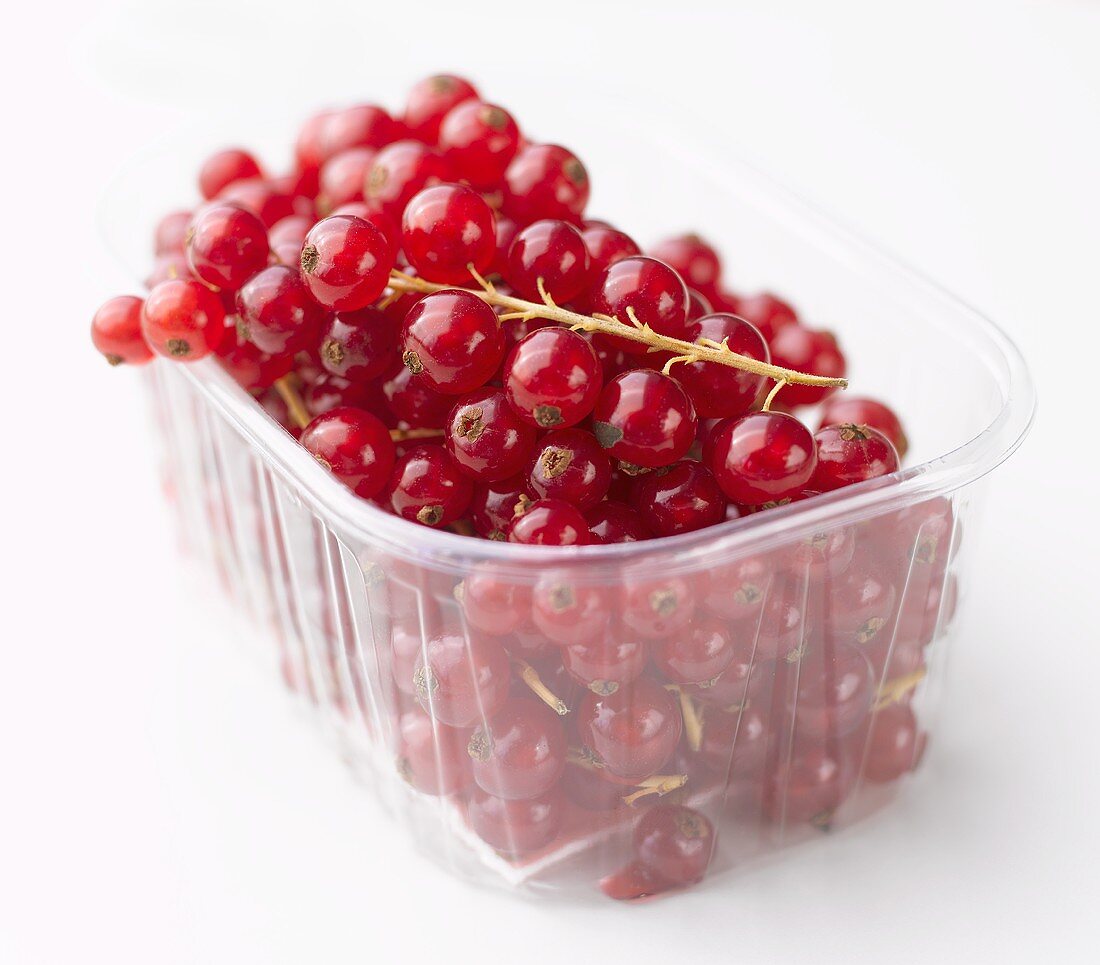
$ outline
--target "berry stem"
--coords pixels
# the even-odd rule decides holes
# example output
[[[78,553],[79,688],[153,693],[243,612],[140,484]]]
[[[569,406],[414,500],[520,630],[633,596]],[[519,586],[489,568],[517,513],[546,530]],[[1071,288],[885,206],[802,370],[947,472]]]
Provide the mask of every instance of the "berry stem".
[[[702,714],[692,698],[682,687],[676,687],[682,714],[685,735],[690,749],[694,752],[698,752],[701,746],[703,731],[703,721]]]
[[[299,392],[292,375],[286,375],[274,381],[274,386],[285,404],[289,415],[297,428],[303,429],[310,423],[311,418]]]
[[[787,384],[787,380],[778,380],[767,395],[764,402],[761,407],[761,411],[768,412],[775,398],[783,387]]]
[[[917,686],[925,676],[927,671],[923,668],[919,668],[911,673],[886,681],[880,686],[876,700],[872,708],[873,711],[878,711],[892,704],[900,701],[902,697]]]
[[[781,382],[811,386],[846,388],[847,380],[803,373],[766,363],[731,351],[725,344],[706,339],[694,343],[659,334],[637,319],[633,309],[626,309],[631,324],[622,323],[619,319],[599,314],[588,316],[573,312],[556,305],[542,286],[544,303],[531,302],[500,293],[488,282],[483,280],[482,290],[466,289],[491,305],[509,309],[500,316],[500,320],[544,318],[575,330],[620,337],[647,345],[651,352],[671,352],[680,361],[712,362],[736,368]],[[390,274],[389,287],[396,291],[429,294],[455,287],[430,282],[394,269]]]
[[[425,428],[412,428],[408,429],[394,429],[390,430],[391,439],[396,442],[401,442],[421,439],[436,438],[442,437],[444,433],[443,429]]]
[[[638,789],[623,798],[624,803],[631,805],[643,797],[654,794],[661,796],[683,787],[687,783],[688,777],[685,773],[675,775],[655,775],[639,783]]]
[[[569,709],[565,703],[546,687],[534,667],[522,660],[515,660],[516,664],[520,671],[520,676],[525,685],[548,706],[560,716],[564,716],[569,713]]]

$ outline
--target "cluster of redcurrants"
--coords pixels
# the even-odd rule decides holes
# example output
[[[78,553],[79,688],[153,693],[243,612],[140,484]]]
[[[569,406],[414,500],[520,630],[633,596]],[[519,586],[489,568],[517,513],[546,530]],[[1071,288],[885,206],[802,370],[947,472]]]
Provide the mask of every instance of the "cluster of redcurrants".
[[[584,220],[590,182],[581,161],[561,146],[526,142],[508,111],[482,101],[466,80],[439,75],[416,85],[401,119],[370,104],[319,114],[299,133],[293,173],[273,178],[244,150],[226,150],[206,160],[198,177],[204,205],[166,216],[156,231],[157,262],[146,298],[113,298],[94,316],[93,341],[112,364],[145,362],[155,353],[186,362],[212,354],[354,492],[415,523],[522,543],[565,545],[635,540],[686,532],[897,470],[905,440],[898,420],[886,406],[867,399],[833,399],[817,436],[786,411],[760,411],[765,378],[736,366],[655,350],[655,336],[724,348],[745,358],[823,376],[842,377],[846,363],[832,335],[802,326],[790,306],[768,293],[740,298],[723,287],[718,255],[693,234],[672,239],[644,254],[628,235],[602,221]],[[630,325],[641,339],[563,326],[538,312],[549,307]],[[825,400],[829,387],[791,383],[778,398],[785,407]],[[530,300],[530,311],[503,311],[517,299]]]

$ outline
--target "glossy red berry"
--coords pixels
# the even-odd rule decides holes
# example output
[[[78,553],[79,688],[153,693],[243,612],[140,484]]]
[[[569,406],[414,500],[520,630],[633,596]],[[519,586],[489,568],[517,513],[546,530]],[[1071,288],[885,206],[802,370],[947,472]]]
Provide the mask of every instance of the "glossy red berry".
[[[508,256],[512,242],[520,230],[519,225],[513,219],[498,215],[496,219],[496,251],[491,271],[497,275],[503,276],[507,270]]]
[[[904,457],[908,449],[908,442],[900,420],[894,411],[883,403],[873,399],[849,396],[845,393],[839,393],[829,398],[823,407],[819,429],[831,425],[851,424],[868,426],[879,431],[892,442],[900,459]]]
[[[613,500],[604,500],[586,511],[585,516],[594,543],[607,544],[638,541],[652,538],[654,534],[637,510],[623,503]]]
[[[312,418],[340,407],[347,406],[371,410],[373,406],[369,386],[361,383],[352,383],[341,377],[323,371],[316,379],[306,382],[301,394],[306,409]]]
[[[715,313],[712,301],[695,289],[688,287],[688,294],[689,301],[688,308],[688,323],[693,322]]]
[[[398,361],[383,378],[381,387],[387,406],[395,418],[412,428],[442,428],[447,417],[455,402],[454,397],[437,392],[413,374],[403,362]]]
[[[503,357],[503,339],[496,314],[489,305],[472,293],[456,289],[440,291],[423,297],[408,313],[401,331],[402,359],[414,376],[436,391],[449,395],[462,395],[485,384],[496,371]]]
[[[549,570],[541,574],[533,590],[531,608],[533,623],[548,639],[560,647],[603,637],[606,633],[611,619],[611,608],[609,594],[603,587],[585,584],[576,580],[574,572],[565,570]]]
[[[336,311],[353,311],[368,306],[381,295],[387,284],[394,257],[385,235],[373,224],[352,216],[340,215],[321,220],[309,231],[302,249],[300,266],[305,283],[314,299],[322,305]]]
[[[512,577],[505,571],[491,564],[480,564],[475,566],[456,589],[454,595],[459,601],[467,621],[472,627],[495,636],[502,636],[512,633],[526,620],[530,605],[531,591],[529,586]]]
[[[378,150],[370,147],[354,147],[339,152],[324,162],[319,173],[319,191],[317,199],[318,210],[324,214],[332,214],[336,208],[349,203],[362,201],[367,175],[373,164]]]
[[[293,369],[295,360],[293,355],[271,355],[261,350],[251,342],[243,338],[239,326],[227,317],[227,329],[216,351],[219,362],[241,386],[249,390],[265,389]]]
[[[470,267],[483,276],[489,272],[496,254],[496,233],[492,210],[482,197],[468,187],[455,184],[442,184],[422,190],[410,200],[404,211],[402,226],[403,250],[410,263],[421,277],[442,284],[470,285],[474,283]]]
[[[589,255],[590,273],[591,278],[597,278],[611,265],[626,258],[640,254],[640,248],[627,234],[601,222],[586,222],[581,233]]]
[[[311,296],[296,269],[281,265],[273,265],[256,274],[236,294],[236,304],[241,334],[263,351],[279,355],[296,351],[315,344],[326,314]]]
[[[151,360],[154,354],[143,337],[141,320],[143,300],[133,296],[117,296],[104,303],[96,312],[92,319],[91,335],[94,346],[113,367],[122,364],[142,364]]]
[[[556,789],[541,797],[522,800],[508,800],[487,794],[479,789],[471,796],[468,808],[468,815],[471,827],[491,847],[506,855],[523,855],[549,845],[558,834],[566,814],[566,802],[560,791]]]
[[[829,827],[836,810],[848,795],[854,775],[851,762],[842,749],[833,742],[816,741],[796,747],[793,757],[780,763],[770,778],[764,801],[765,812],[774,822],[789,825],[810,822],[819,827]]]
[[[797,325],[787,325],[780,329],[770,341],[772,360],[776,365],[805,373],[836,378],[844,377],[846,371],[846,361],[833,335],[825,331],[809,330]],[[835,392],[836,388],[790,384],[782,392],[780,398],[783,403],[789,406],[817,404]]]
[[[817,465],[809,483],[810,487],[821,492],[827,492],[894,472],[900,468],[900,460],[894,446],[884,434],[866,425],[842,424],[823,427],[814,436],[817,446]]]
[[[564,647],[561,652],[561,659],[567,671],[579,682],[596,694],[609,695],[638,678],[645,669],[649,653],[645,642],[635,638],[620,639],[617,633],[599,635]]]
[[[632,633],[648,640],[659,640],[684,632],[692,620],[696,607],[696,602],[706,586],[705,576],[694,577],[691,581],[679,576],[659,577],[626,573],[620,591],[620,620]]]
[[[174,254],[183,254],[187,235],[193,216],[192,212],[183,210],[170,212],[160,219],[155,229],[154,238],[154,253],[158,256]]]
[[[666,239],[652,248],[649,254],[670,266],[681,276],[687,285],[704,293],[714,290],[719,283],[721,271],[720,259],[713,246],[696,234],[686,234]]]
[[[159,284],[149,293],[142,310],[141,327],[145,341],[156,353],[178,361],[195,361],[215,350],[221,343],[225,333],[225,312],[219,297],[198,281],[170,280]]]
[[[470,510],[471,520],[477,533],[484,538],[502,541],[506,540],[513,521],[525,512],[535,500],[528,488],[526,477],[517,475],[499,481],[475,484]]]
[[[199,172],[199,187],[204,199],[212,199],[231,183],[242,180],[261,177],[263,173],[259,164],[249,152],[238,148],[232,148],[215,153],[205,160]]]
[[[467,637],[451,632],[432,637],[423,648],[416,662],[413,679],[417,698],[423,708],[436,720],[454,727],[471,727],[492,717],[505,703],[508,697],[511,675],[507,654],[498,642],[489,638]]]
[[[683,457],[696,439],[696,419],[692,403],[677,380],[653,370],[640,369],[626,372],[608,383],[600,395],[593,412],[593,432],[600,444],[611,456],[632,467],[655,468],[669,465]]]
[[[378,149],[390,143],[399,133],[399,129],[389,114],[382,108],[376,105],[362,104],[330,112],[326,115],[319,132],[319,153],[322,164],[342,152],[352,148],[364,147]]]
[[[367,202],[376,204],[387,217],[400,224],[405,207],[416,194],[427,187],[453,179],[450,167],[436,151],[417,141],[401,140],[391,144],[379,151],[367,176],[364,196]]]
[[[698,811],[681,805],[672,804],[654,806],[644,813],[635,829],[633,837],[635,852],[639,861],[661,881],[671,886],[683,886],[702,880],[712,858],[716,841],[715,829],[707,817]]]
[[[344,407],[333,409],[313,420],[303,431],[299,441],[309,453],[359,496],[368,499],[377,496],[387,484],[394,465],[395,449],[387,428],[377,417],[361,409]]]
[[[549,144],[530,144],[520,149],[506,170],[504,188],[504,211],[523,225],[546,218],[580,222],[589,196],[590,186],[587,172],[579,160],[566,148]]]
[[[478,93],[472,84],[462,78],[447,74],[439,74],[427,78],[417,83],[410,92],[404,114],[404,122],[411,135],[429,144],[435,144],[438,138],[440,127],[445,116],[457,105],[464,101],[478,98]]]
[[[586,520],[579,510],[564,501],[549,499],[540,499],[531,503],[523,514],[513,519],[507,535],[508,541],[521,544],[563,546],[586,545],[591,540]]]
[[[521,419],[508,404],[502,392],[491,388],[483,388],[464,398],[452,409],[445,427],[445,445],[457,463],[473,478],[484,481],[494,481],[515,475],[527,465],[535,442],[535,429]]]
[[[752,407],[764,383],[764,377],[734,367],[712,362],[689,362],[676,365],[674,373],[690,396],[700,418],[729,417],[742,415]],[[726,344],[731,351],[766,363],[770,361],[770,354],[764,338],[754,326],[739,317],[725,313],[707,315],[687,324],[684,336],[686,340],[694,342],[704,339]]]
[[[236,290],[255,274],[267,265],[269,251],[267,230],[256,215],[234,204],[216,203],[199,210],[187,235],[186,252],[191,271],[201,280],[218,289]]]
[[[788,326],[797,325],[799,320],[796,312],[788,303],[769,293],[765,292],[737,299],[736,314],[752,323],[761,333],[769,344],[780,330]]]
[[[342,312],[332,317],[323,331],[318,352],[319,360],[326,371],[353,381],[364,382],[375,378],[388,370],[397,356],[398,343],[396,330],[391,320],[376,308],[369,307],[353,312]]]
[[[639,477],[631,493],[631,503],[654,534],[658,536],[669,536],[693,531],[717,524],[725,519],[727,499],[708,468],[693,460],[683,460],[663,469]]]
[[[628,325],[632,323],[631,314],[642,324],[660,334],[677,338],[685,338],[688,309],[688,293],[684,282],[672,268],[654,258],[643,256],[631,256],[617,261],[593,282],[591,298],[593,312],[611,316]],[[615,337],[614,342],[619,349],[632,354],[645,354],[649,347],[643,343]]]
[[[875,696],[875,673],[868,658],[857,645],[839,644],[811,650],[801,657],[798,684],[788,699],[788,711],[792,713],[800,738],[832,738],[845,736],[858,728],[870,712]]]
[[[269,182],[259,178],[234,181],[222,190],[216,200],[223,202],[236,204],[253,213],[269,228],[280,220],[296,213],[293,196],[280,189]]]
[[[520,143],[520,134],[518,126],[510,114],[498,106],[471,99],[465,101],[451,109],[444,118],[439,128],[438,147],[457,175],[479,190],[489,190],[499,184]]]
[[[459,793],[474,783],[471,763],[467,750],[468,734],[466,730],[451,727],[434,720],[418,707],[402,714],[398,723],[398,744],[397,767],[399,774],[415,789],[423,793],[439,796]]]
[[[540,279],[544,290],[558,304],[570,301],[587,288],[589,273],[589,259],[584,239],[574,226],[562,220],[542,220],[529,225],[517,234],[510,248],[505,275],[506,279],[522,298],[542,302],[543,296],[539,289]]]
[[[268,240],[273,250],[282,245],[293,246],[296,250],[296,256],[293,260],[293,265],[297,265],[297,257],[304,242],[309,230],[314,225],[314,218],[302,215],[294,214],[279,220],[268,230]]]
[[[892,704],[875,713],[872,719],[863,760],[863,776],[876,783],[887,783],[897,779],[917,766],[923,753],[925,741],[911,706],[907,704]]]
[[[522,800],[538,797],[550,791],[557,783],[565,767],[566,739],[562,719],[545,704],[530,697],[512,697],[486,721],[475,729],[468,742],[468,753],[472,760],[475,782],[487,793],[509,800]]]
[[[719,485],[729,498],[736,503],[751,506],[788,498],[798,493],[808,484],[816,465],[816,444],[809,430],[793,416],[774,411],[752,413],[720,423],[708,437],[705,449],[705,458]]]
[[[542,428],[569,427],[579,422],[591,412],[599,396],[602,383],[601,366],[591,345],[583,336],[564,328],[549,327],[533,331],[514,346],[504,364],[504,389],[509,402],[523,419]]]
[[[573,505],[582,511],[597,504],[605,496],[611,480],[611,468],[609,459],[591,434],[578,428],[551,431],[542,438],[531,454],[528,466],[528,477],[531,490],[541,498],[560,499]]]
[[[657,773],[673,754],[681,735],[682,721],[680,710],[673,696],[659,684],[647,677],[641,677],[605,696],[588,691],[577,710],[577,725],[581,741],[614,778],[636,782]]]
[[[383,496],[390,504],[396,514],[408,520],[436,528],[445,526],[455,521],[466,511],[472,497],[472,485],[469,478],[442,446],[426,444],[411,447],[405,454],[398,458]]]

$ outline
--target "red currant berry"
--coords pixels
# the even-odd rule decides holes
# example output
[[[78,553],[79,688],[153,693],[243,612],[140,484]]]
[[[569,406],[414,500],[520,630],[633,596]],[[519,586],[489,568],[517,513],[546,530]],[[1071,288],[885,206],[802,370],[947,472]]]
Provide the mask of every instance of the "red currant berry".
[[[727,627],[716,620],[704,617],[694,620],[682,633],[662,640],[655,646],[653,655],[655,665],[669,681],[679,684],[700,684],[717,678],[733,661],[736,651],[734,642]]]
[[[474,777],[479,787],[487,793],[508,800],[525,800],[541,796],[551,790],[557,783],[565,766],[566,742],[564,727],[560,717],[545,704],[529,697],[512,697],[487,721],[475,729],[468,742],[468,752],[473,762]]]
[[[418,192],[434,184],[452,180],[450,167],[437,152],[417,141],[403,140],[389,145],[379,152],[367,176],[364,196],[367,201],[375,203],[387,217],[399,224],[406,205]]]
[[[816,464],[816,444],[809,430],[793,416],[774,411],[752,413],[720,423],[708,437],[704,455],[718,483],[729,498],[736,503],[751,506],[794,496],[808,484]]]
[[[314,380],[306,383],[301,395],[306,409],[313,418],[339,407],[348,406],[370,410],[374,407],[369,386],[362,383],[352,383],[341,377],[323,373]]]
[[[339,152],[323,163],[319,175],[319,191],[317,201],[318,210],[329,215],[338,207],[353,202],[362,202],[365,183],[367,175],[374,162],[377,152],[373,147],[356,147]]]
[[[480,564],[469,573],[455,591],[468,623],[477,629],[495,636],[504,636],[516,630],[525,619],[530,607],[531,591],[529,587],[518,582],[490,564]]]
[[[239,384],[250,391],[269,387],[278,379],[290,372],[294,366],[294,356],[289,354],[277,356],[270,355],[242,337],[239,328],[231,319],[227,319],[227,330],[216,352],[220,363]]]
[[[719,617],[735,621],[746,621],[756,619],[773,582],[776,567],[770,559],[764,556],[752,556],[713,568],[707,594],[703,597],[707,610]]]
[[[189,264],[194,274],[209,285],[219,289],[236,290],[267,264],[269,251],[267,232],[262,222],[254,214],[234,204],[216,203],[198,211],[188,234],[186,249]]]
[[[733,367],[711,362],[689,362],[676,366],[676,374],[691,398],[700,418],[729,417],[742,415],[752,407],[763,385],[764,377]],[[707,339],[726,344],[731,351],[766,363],[770,361],[770,353],[762,335],[748,322],[731,314],[721,313],[707,315],[688,324],[683,338],[691,342]]]
[[[413,678],[417,698],[424,709],[436,720],[454,727],[471,727],[492,717],[504,704],[508,697],[511,675],[507,654],[498,642],[487,638],[469,638],[456,634],[441,634],[429,639],[416,662]]]
[[[401,334],[404,363],[414,375],[436,391],[449,395],[462,395],[485,384],[497,370],[503,356],[503,339],[496,313],[478,296],[464,290],[444,290],[426,296],[413,306],[405,320]]]
[[[351,148],[364,147],[378,149],[390,143],[399,133],[398,127],[384,109],[375,105],[363,104],[328,113],[320,129],[319,146],[322,163]]]
[[[395,418],[412,428],[442,428],[454,403],[453,396],[438,393],[414,375],[403,362],[398,362],[383,379],[381,387],[387,406]]]
[[[346,485],[361,497],[369,499],[378,495],[387,484],[395,462],[395,446],[385,425],[373,415],[360,409],[341,406],[315,418],[303,431],[300,440],[304,448]]]
[[[878,431],[893,443],[899,458],[904,458],[908,448],[908,442],[902,425],[896,414],[886,405],[875,400],[864,398],[849,397],[845,394],[839,394],[831,397],[824,406],[819,428],[834,425],[851,424],[869,427]]]
[[[208,200],[216,196],[227,186],[237,181],[262,177],[263,173],[258,163],[251,154],[241,149],[228,149],[216,153],[208,158],[201,167],[198,180],[200,190],[204,198]]]
[[[450,727],[433,720],[418,707],[401,715],[398,725],[398,749],[397,768],[402,777],[413,787],[420,792],[437,796],[456,794],[466,789],[473,781],[471,762],[467,750],[468,737],[466,731]]]
[[[586,515],[593,543],[608,544],[639,541],[652,538],[654,535],[638,512],[627,505],[614,500],[606,500],[587,510]]]
[[[691,623],[697,598],[706,586],[701,580],[696,580],[697,587],[680,577],[659,578],[645,577],[633,578],[627,575],[621,590],[621,619],[623,624],[636,634],[648,640],[662,639],[681,632]]]
[[[870,551],[861,547],[856,550],[852,561],[844,571],[828,583],[825,619],[827,630],[841,639],[847,639],[859,645],[867,645],[889,623],[894,614],[897,597],[897,587],[892,577]]]
[[[648,677],[641,677],[611,694],[602,695],[589,691],[582,700],[577,712],[578,731],[584,744],[615,778],[635,782],[656,774],[672,755],[681,736],[682,720],[679,707],[673,697],[660,685]]]
[[[236,306],[240,321],[239,328],[244,337],[264,351],[273,354],[286,354],[316,343],[318,333],[325,320],[325,313],[306,289],[296,269],[281,265],[266,268],[252,277],[236,294]]]
[[[371,223],[385,235],[393,252],[400,251],[401,243],[400,220],[395,220],[385,213],[377,203],[364,201],[352,201],[339,206],[330,212],[330,216],[350,215]],[[402,293],[393,304],[400,304],[409,299],[415,302],[421,295],[414,293]],[[415,274],[415,269],[407,268],[408,273]]]
[[[833,742],[823,745],[818,741],[802,747],[797,747],[793,758],[780,764],[771,778],[764,801],[766,814],[776,823],[793,824],[810,822],[819,827],[829,827],[837,808],[842,804],[851,788],[853,776],[851,764],[841,748],[832,746]]]
[[[580,511],[568,503],[552,499],[540,499],[530,504],[522,515],[512,521],[507,537],[510,542],[534,545],[570,546],[588,544],[591,540],[586,521]]]
[[[104,303],[97,311],[92,320],[91,335],[94,346],[113,367],[122,364],[142,364],[152,360],[153,354],[143,336],[141,323],[143,300],[133,296],[117,296]]]
[[[808,330],[800,326],[789,325],[780,329],[770,341],[772,360],[776,365],[805,373],[836,378],[844,377],[846,370],[846,361],[837,344],[835,337],[829,332]],[[784,388],[781,398],[786,406],[816,405],[834,392],[836,388],[790,384]]]
[[[639,369],[627,372],[610,381],[600,395],[593,413],[593,432],[602,447],[622,463],[645,468],[667,466],[683,457],[694,442],[696,433],[696,416],[690,400],[677,381],[656,371]]]
[[[294,246],[299,253],[311,226],[315,223],[311,217],[294,214],[281,219],[272,226],[268,232],[268,240],[273,250],[282,245]]]
[[[642,900],[652,897],[668,890],[670,886],[662,880],[646,865],[639,861],[633,861],[624,867],[600,879],[599,884],[601,891],[611,899],[623,901]]]
[[[520,419],[508,404],[502,392],[494,389],[481,389],[459,402],[451,411],[445,429],[445,444],[455,461],[474,478],[485,481],[499,480],[515,475],[527,464],[535,441],[535,429]]]
[[[561,646],[600,638],[606,632],[611,616],[607,591],[601,587],[577,583],[571,571],[553,570],[542,574],[534,588],[532,599],[532,618],[535,625],[549,640]]]
[[[296,213],[293,196],[278,190],[267,181],[257,178],[232,182],[217,195],[217,201],[235,204],[253,213],[268,228],[284,218]]]
[[[520,143],[520,130],[510,114],[500,107],[470,99],[456,106],[446,114],[440,126],[438,144],[440,150],[458,176],[479,190],[489,190],[499,184]]]
[[[640,250],[635,241],[623,232],[600,222],[586,222],[581,233],[589,256],[590,272],[591,277],[598,277],[611,265],[626,258],[640,254]]]
[[[645,643],[635,638],[623,640],[614,635],[601,635],[563,647],[561,658],[566,670],[578,681],[596,694],[609,695],[640,677],[647,663],[648,651]]]
[[[386,237],[376,226],[357,217],[341,215],[320,220],[310,231],[302,248],[301,269],[305,283],[313,297],[323,306],[338,311],[351,311],[368,306],[380,296],[387,285],[394,258]]]
[[[504,197],[504,211],[524,225],[546,218],[566,220],[577,224],[581,218],[589,197],[590,187],[588,175],[583,165],[572,153],[560,146],[547,144],[531,144],[520,149],[505,172]]]
[[[684,886],[700,881],[708,868],[714,851],[716,836],[712,823],[699,811],[680,805],[659,805],[647,810],[634,830],[634,845],[638,860],[660,880],[671,886]]]
[[[468,815],[471,827],[491,847],[505,855],[523,855],[547,846],[557,836],[566,812],[566,802],[560,791],[556,789],[542,797],[523,800],[507,800],[490,795],[478,790],[471,796],[468,808]]]
[[[688,295],[689,302],[688,307],[688,323],[698,321],[704,317],[715,313],[712,303],[708,298],[693,288],[688,288]],[[689,332],[691,327],[689,323]]]
[[[187,234],[190,228],[193,215],[191,211],[174,211],[165,215],[158,223],[155,229],[154,240],[154,253],[158,256],[184,253]]]
[[[709,769],[732,780],[745,780],[758,779],[767,757],[767,745],[773,729],[766,713],[750,701],[749,705],[731,712],[725,711],[716,706],[708,709],[705,717],[699,757]],[[744,689],[743,685],[732,703],[738,705],[742,704]]]
[[[611,467],[608,458],[590,433],[579,429],[565,429],[551,432],[542,438],[530,458],[528,474],[531,489],[541,498],[559,499],[572,504],[582,511],[597,504],[606,494],[611,478]]]
[[[727,501],[711,472],[699,462],[685,459],[665,469],[644,475],[637,480],[631,495],[631,503],[655,535],[666,536],[689,532],[716,524],[724,520]]]
[[[534,502],[534,496],[529,492],[526,477],[517,475],[497,482],[476,484],[470,507],[471,519],[476,532],[484,538],[505,541],[514,519],[524,513]]]
[[[403,250],[410,263],[422,277],[441,284],[470,284],[472,276],[470,266],[482,276],[490,271],[496,252],[496,238],[493,212],[482,197],[467,187],[454,184],[443,184],[423,190],[410,200],[404,211],[402,226]]]
[[[686,234],[667,239],[654,247],[649,254],[673,268],[688,285],[703,292],[709,292],[716,288],[720,280],[721,268],[719,256],[711,245],[695,234]]]
[[[194,361],[207,355],[220,345],[225,333],[225,313],[222,303],[216,294],[197,281],[170,280],[158,284],[149,294],[142,309],[141,326],[145,341],[156,353],[180,361]]]
[[[769,344],[783,327],[798,325],[798,316],[791,306],[774,295],[765,292],[737,299],[735,313],[753,324],[761,333]]]
[[[684,282],[671,267],[653,258],[633,255],[615,262],[594,282],[591,295],[593,312],[611,316],[628,325],[632,323],[631,315],[657,333],[676,338],[685,338],[688,309],[688,293]],[[623,351],[634,354],[647,353],[647,344],[615,337],[615,345]]]
[[[519,230],[519,226],[512,218],[497,216],[495,220],[496,224],[496,250],[491,270],[494,274],[502,276],[507,272],[508,256],[511,245]]]
[[[369,307],[352,312],[343,312],[332,317],[322,335],[318,354],[321,364],[329,373],[357,382],[363,382],[376,378],[391,366],[397,355],[397,334],[390,319],[376,308]]]
[[[522,230],[512,243],[504,276],[523,298],[542,302],[545,293],[558,303],[571,301],[586,289],[588,281],[588,251],[578,230],[566,221],[536,221]]]
[[[472,497],[472,488],[469,478],[442,446],[425,444],[412,447],[397,460],[384,494],[398,516],[431,527],[442,527],[454,522],[466,511]]]
[[[467,81],[454,75],[438,74],[420,81],[410,91],[404,114],[404,122],[411,135],[429,144],[436,144],[441,124],[445,116],[458,104],[478,97],[477,90]]]
[[[600,364],[590,343],[579,334],[563,328],[543,328],[529,334],[513,348],[504,365],[504,389],[509,402],[523,419],[542,428],[568,427],[577,424],[590,413],[599,395],[602,379]]]
[[[908,704],[895,704],[883,708],[874,715],[863,761],[863,774],[867,779],[876,783],[887,783],[897,779],[917,766],[924,751],[925,735],[920,732],[913,710]]]
[[[817,446],[817,465],[808,485],[821,492],[827,492],[892,473],[899,469],[900,461],[893,445],[883,433],[864,425],[843,424],[828,426],[819,430],[814,436]]]

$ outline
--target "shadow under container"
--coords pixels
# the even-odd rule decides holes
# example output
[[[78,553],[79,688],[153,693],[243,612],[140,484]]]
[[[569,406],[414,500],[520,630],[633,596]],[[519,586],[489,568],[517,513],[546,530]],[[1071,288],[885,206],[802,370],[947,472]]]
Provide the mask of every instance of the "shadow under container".
[[[190,550],[216,572],[235,603],[270,641],[270,662],[393,814],[432,857],[465,876],[529,890],[593,892],[599,881],[636,861],[641,837],[669,805],[686,805],[702,815],[710,875],[796,841],[850,824],[889,801],[924,757],[950,636],[959,635],[983,477],[1016,448],[1029,426],[1035,405],[1027,372],[1014,346],[992,324],[743,168],[695,152],[677,157],[676,218],[701,227],[738,269],[737,287],[774,287],[796,303],[810,323],[834,319],[849,358],[853,393],[887,399],[906,422],[914,465],[898,474],[699,532],[652,542],[561,550],[475,540],[408,524],[347,492],[211,360],[185,366],[156,361],[148,370],[169,494]],[[639,238],[660,233],[667,218],[637,206],[645,178],[628,170],[599,196],[605,211],[636,212],[638,223],[622,221]],[[611,144],[602,130],[585,157],[592,171],[616,170],[637,135],[627,130]],[[658,892],[701,878],[692,868]],[[720,667],[694,657],[721,651]]]

